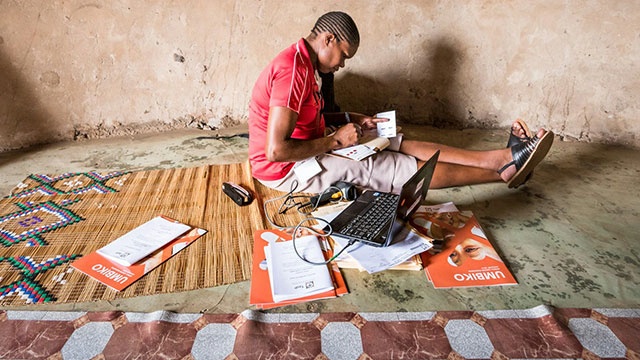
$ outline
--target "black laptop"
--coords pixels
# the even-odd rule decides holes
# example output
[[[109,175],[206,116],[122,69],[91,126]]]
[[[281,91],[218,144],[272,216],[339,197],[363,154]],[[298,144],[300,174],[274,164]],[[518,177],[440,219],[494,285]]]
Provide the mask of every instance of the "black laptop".
[[[372,190],[366,190],[346,208],[330,222],[333,234],[352,241],[357,241],[379,247],[388,246],[393,238],[393,223],[398,219],[406,222],[426,197],[439,154],[438,150],[403,186],[400,195]],[[324,230],[328,232],[328,225]]]

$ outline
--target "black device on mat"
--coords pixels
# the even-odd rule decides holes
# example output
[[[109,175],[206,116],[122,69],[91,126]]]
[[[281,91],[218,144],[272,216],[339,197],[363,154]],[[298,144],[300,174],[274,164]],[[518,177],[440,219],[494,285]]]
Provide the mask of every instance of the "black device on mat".
[[[253,199],[253,197],[249,191],[234,183],[228,182],[223,182],[222,187],[223,192],[233,200],[237,205],[242,206],[247,205],[251,203]]]
[[[320,206],[325,204],[332,200],[337,200],[341,199],[350,201],[355,199],[357,196],[357,191],[355,185],[351,183],[344,181],[339,181],[331,185],[331,187],[322,193],[311,197],[309,202],[314,206]]]

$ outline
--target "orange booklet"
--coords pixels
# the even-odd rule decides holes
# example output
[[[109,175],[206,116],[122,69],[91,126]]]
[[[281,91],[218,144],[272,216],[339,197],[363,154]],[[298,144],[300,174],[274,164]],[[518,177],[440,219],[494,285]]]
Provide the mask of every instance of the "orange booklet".
[[[255,306],[259,309],[268,309],[303,302],[321,299],[338,297],[348,293],[347,287],[339,268],[333,262],[328,265],[334,285],[334,289],[317,294],[294,299],[274,302],[272,293],[264,248],[273,242],[280,241],[291,241],[291,234],[281,230],[273,229],[254,231],[254,238],[253,259],[250,292],[250,304]],[[333,252],[329,247],[325,241],[323,251],[326,260],[333,256]]]
[[[441,252],[434,254],[427,252],[421,254],[427,276],[435,288],[472,287],[481,286],[510,285],[516,285],[517,282],[485,234],[473,213],[469,211],[459,211],[452,202],[433,206],[421,206],[414,214],[410,220],[410,224],[417,230],[430,237],[444,240],[444,245]]]
[[[121,291],[164,262],[192,243],[208,231],[198,228],[191,228],[187,232],[168,243],[145,258],[137,262],[130,266],[126,266],[113,261],[95,251],[74,261],[71,266],[77,270],[87,275],[117,291]]]

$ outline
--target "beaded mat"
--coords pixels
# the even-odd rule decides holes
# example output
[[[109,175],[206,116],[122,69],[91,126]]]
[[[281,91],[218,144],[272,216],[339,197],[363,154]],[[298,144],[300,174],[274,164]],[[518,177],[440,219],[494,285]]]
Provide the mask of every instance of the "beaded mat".
[[[18,305],[47,302],[56,303],[92,301],[200,289],[250,279],[253,231],[267,227],[262,200],[282,195],[263,186],[251,178],[248,162],[239,164],[214,165],[192,168],[130,172],[67,174],[54,176],[31,175],[11,192],[11,196],[0,200],[0,305]],[[117,292],[70,267],[72,261],[101,247],[157,215],[165,215],[187,224],[208,230],[207,234],[121,292]],[[235,182],[252,191],[256,198],[249,206],[239,207],[220,190],[223,181]],[[296,220],[296,216],[279,217],[279,223],[290,224]]]

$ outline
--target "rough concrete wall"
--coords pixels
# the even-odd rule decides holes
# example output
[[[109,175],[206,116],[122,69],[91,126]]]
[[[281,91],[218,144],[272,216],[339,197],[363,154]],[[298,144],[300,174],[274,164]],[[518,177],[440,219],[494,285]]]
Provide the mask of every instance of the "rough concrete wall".
[[[116,135],[184,127],[218,128],[245,122],[251,88],[259,72],[275,54],[307,33],[318,16],[329,10],[339,9],[351,13],[361,30],[362,43],[357,55],[337,75],[337,95],[343,108],[370,113],[397,108],[401,121],[451,127],[507,127],[517,117],[525,118],[533,126],[544,126],[563,136],[592,141],[639,145],[640,116],[640,1],[429,1],[419,0],[392,2],[379,0],[322,2],[310,5],[286,1],[144,1],[122,0],[117,2],[0,0],[0,151],[64,139]]]

